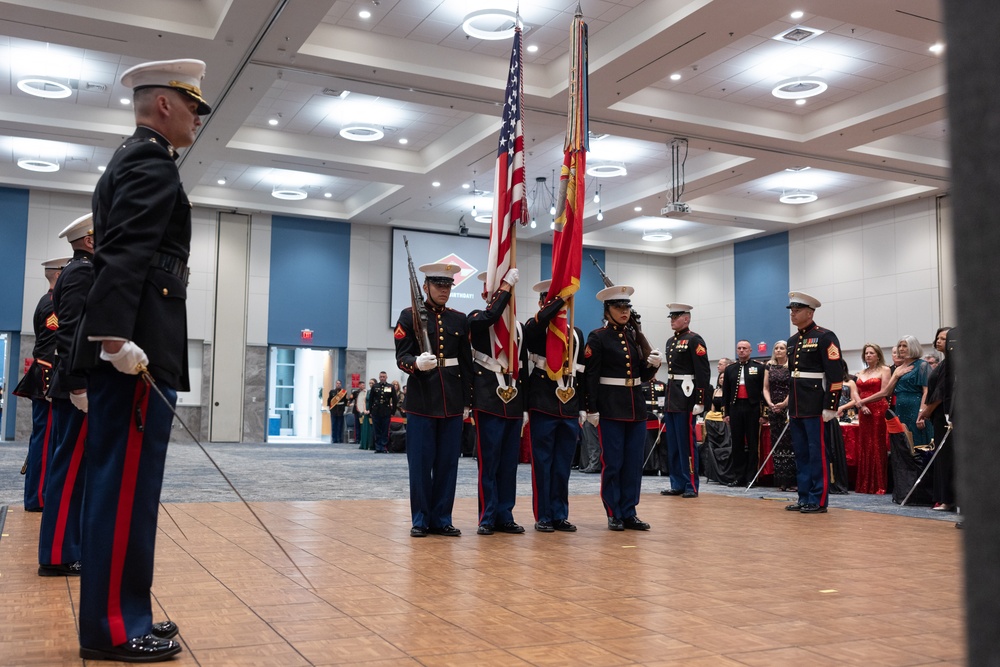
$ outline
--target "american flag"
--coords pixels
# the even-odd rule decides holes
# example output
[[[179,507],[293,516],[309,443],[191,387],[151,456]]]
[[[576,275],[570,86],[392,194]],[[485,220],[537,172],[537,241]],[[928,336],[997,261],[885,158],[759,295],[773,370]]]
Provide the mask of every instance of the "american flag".
[[[521,49],[521,29],[516,28],[510,61],[499,140],[494,183],[494,207],[492,215],[486,285],[488,293],[492,294],[500,285],[509,268],[516,264],[514,248],[515,223],[526,224],[528,207],[526,200],[522,106],[523,95]],[[491,329],[494,356],[509,373],[516,374],[518,362],[517,344],[511,334],[516,322],[514,302],[512,298],[503,316]]]

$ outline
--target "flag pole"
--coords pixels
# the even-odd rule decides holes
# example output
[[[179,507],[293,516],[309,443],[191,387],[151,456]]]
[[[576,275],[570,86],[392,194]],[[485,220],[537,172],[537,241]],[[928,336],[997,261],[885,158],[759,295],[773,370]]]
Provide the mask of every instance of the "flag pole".
[[[575,292],[567,299],[566,304],[569,311],[569,326],[567,331],[568,345],[567,368],[569,371],[568,377],[570,386],[574,385],[575,375],[576,348],[575,325]]]

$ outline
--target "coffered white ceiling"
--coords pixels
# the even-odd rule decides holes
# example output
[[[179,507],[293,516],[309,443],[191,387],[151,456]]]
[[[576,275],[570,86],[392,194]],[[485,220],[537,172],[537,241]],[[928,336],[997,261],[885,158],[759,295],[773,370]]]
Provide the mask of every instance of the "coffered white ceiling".
[[[0,184],[89,194],[117,144],[132,132],[133,120],[119,77],[126,68],[146,60],[195,57],[209,64],[203,90],[216,109],[180,162],[183,179],[195,204],[227,210],[257,211],[456,232],[462,215],[472,234],[487,234],[487,226],[471,221],[471,207],[489,211],[499,120],[511,42],[468,38],[460,25],[467,12],[485,3],[446,0],[0,0]],[[601,204],[587,202],[586,244],[675,255],[945,192],[949,185],[944,57],[928,50],[943,38],[939,0],[581,0],[590,31],[589,111],[592,134],[590,161],[624,163],[627,176],[587,179],[590,196],[601,183]],[[526,161],[529,192],[545,202],[531,205],[539,224],[519,231],[521,238],[549,238],[546,190],[561,164],[566,108],[568,33],[577,0],[534,0],[521,3],[525,45],[539,48],[524,54]],[[679,219],[659,216],[673,189],[670,141],[687,138],[683,199],[692,213]],[[770,94],[776,83],[801,76],[820,76],[830,87],[800,106]],[[73,94],[62,100],[25,95],[15,84],[26,75],[56,74],[69,82]],[[380,141],[354,142],[338,136],[343,124],[360,121],[385,132]],[[62,165],[58,172],[36,173],[17,168],[18,159],[43,155]],[[777,201],[789,189],[816,192],[816,202],[791,206]],[[798,45],[775,38],[798,25],[821,33]],[[275,185],[303,187],[305,200],[283,201],[270,196]],[[643,229],[668,228],[672,241],[642,242]],[[56,61],[59,72],[44,71]]]

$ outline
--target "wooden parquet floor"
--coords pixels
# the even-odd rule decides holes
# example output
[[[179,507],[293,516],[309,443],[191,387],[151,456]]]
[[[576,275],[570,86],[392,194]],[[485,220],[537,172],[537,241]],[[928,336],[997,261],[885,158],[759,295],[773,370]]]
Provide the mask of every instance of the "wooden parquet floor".
[[[154,594],[155,620],[173,619],[179,624],[184,651],[172,665],[354,665],[377,666],[584,665],[719,666],[965,665],[960,535],[952,523],[833,509],[826,516],[783,512],[783,502],[708,495],[692,500],[645,494],[639,515],[654,526],[649,533],[607,531],[599,498],[571,497],[571,518],[579,527],[578,533],[543,533],[475,535],[476,500],[458,499],[454,517],[464,536],[410,538],[408,502],[391,500],[253,503],[300,569],[299,573],[239,503],[171,504],[160,514]],[[80,665],[76,636],[79,580],[36,576],[38,515],[10,508],[0,543],[0,664],[7,666]],[[515,516],[526,521],[531,498],[521,498]]]

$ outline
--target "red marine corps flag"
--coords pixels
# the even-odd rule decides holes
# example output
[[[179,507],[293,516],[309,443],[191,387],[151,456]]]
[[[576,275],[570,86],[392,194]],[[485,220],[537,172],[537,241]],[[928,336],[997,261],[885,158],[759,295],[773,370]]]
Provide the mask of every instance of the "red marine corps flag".
[[[558,206],[553,245],[552,268],[552,281],[548,292],[549,299],[559,295],[567,300],[566,306],[550,322],[547,333],[546,350],[546,365],[550,379],[558,381],[565,376],[571,377],[575,357],[572,316],[573,302],[572,295],[579,289],[582,264],[582,242],[585,193],[586,153],[589,147],[588,133],[587,84],[587,27],[582,18],[582,11],[578,5],[571,29],[568,115],[564,162],[561,172]]]
[[[506,87],[496,163],[494,186],[495,197],[491,224],[486,286],[488,294],[493,294],[499,287],[509,268],[516,266],[516,223],[525,224],[527,220],[527,209],[524,167],[524,143],[522,117],[523,109],[523,96],[521,48],[521,29],[516,27]],[[502,318],[489,329],[495,358],[509,375],[516,377],[519,357],[518,346],[514,333],[516,326],[515,302],[512,296]],[[508,388],[504,378],[498,378],[500,385],[498,392],[506,402],[517,393],[512,381]],[[505,390],[509,397],[503,395]]]

